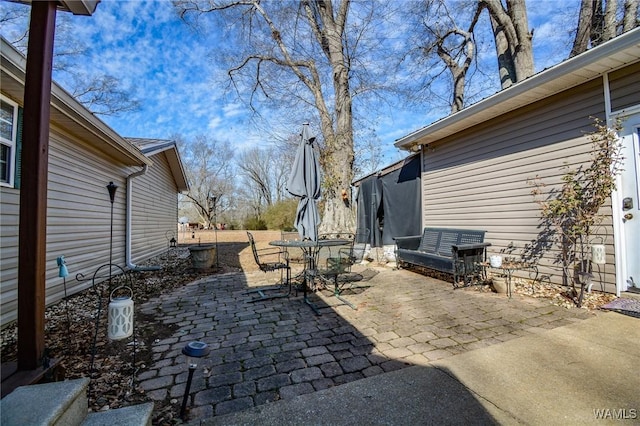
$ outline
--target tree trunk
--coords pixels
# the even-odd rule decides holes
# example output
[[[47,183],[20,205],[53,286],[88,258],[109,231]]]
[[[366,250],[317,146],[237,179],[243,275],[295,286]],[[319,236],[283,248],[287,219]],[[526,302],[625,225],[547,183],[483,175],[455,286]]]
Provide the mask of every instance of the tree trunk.
[[[638,25],[638,17],[639,0],[626,0],[624,8],[623,25],[623,33],[629,31],[634,28]]]
[[[502,89],[505,89],[509,87],[517,81],[515,66],[511,51],[509,47],[509,43],[504,32],[504,27],[495,20],[493,16],[489,16],[493,30],[498,66],[499,76]]]
[[[453,93],[451,105],[451,114],[456,113],[464,108],[464,102],[466,75],[475,55],[475,45],[471,32],[466,32],[457,28],[452,30],[444,36],[439,38],[437,45],[437,53],[452,75],[453,87]],[[460,65],[455,56],[445,47],[445,43],[448,37],[455,37],[457,36],[462,37],[462,41],[460,45],[461,54],[465,57]]]
[[[589,43],[590,36],[593,17],[593,0],[582,0],[579,15],[578,23],[575,37],[572,49],[570,53],[570,57],[575,56],[587,50]]]
[[[499,73],[502,87],[504,89],[519,81],[523,80],[534,74],[534,68],[532,46],[532,34],[528,29],[528,21],[525,0],[506,0],[507,11],[504,9],[500,0],[480,0],[480,4],[486,7],[490,16],[491,23],[493,30],[499,69]]]
[[[331,2],[318,1],[315,8],[310,8],[309,12],[316,12],[321,25],[316,24],[315,31],[325,54],[331,64],[333,87],[335,95],[334,107],[335,124],[324,107],[324,100],[318,95],[315,102],[321,114],[321,124],[325,142],[325,148],[321,160],[324,172],[323,193],[325,205],[320,232],[355,231],[355,217],[348,200],[343,200],[341,195],[343,190],[348,192],[353,180],[354,153],[353,130],[352,98],[350,93],[348,59],[344,49],[344,31],[350,0],[343,0],[335,16]]]
[[[638,19],[637,17],[639,0],[625,0],[624,7],[624,13],[620,22],[616,18],[616,13],[618,5],[618,0],[607,0],[603,7],[603,0],[582,0],[581,5],[577,29],[570,57],[577,55],[586,51],[590,46],[594,47],[613,38],[619,34],[618,27],[620,26],[623,33],[632,29],[638,26]]]
[[[603,19],[602,33],[601,42],[603,43],[612,39],[616,36],[616,18],[617,0],[608,0],[606,3]]]
[[[341,194],[344,189],[348,194],[353,178],[354,150],[352,125],[351,98],[343,99],[336,99],[336,111],[340,111],[336,115],[336,131],[333,130],[333,125],[327,124],[331,128],[323,130],[323,135],[332,135],[325,140],[325,148],[321,157],[321,162],[324,173],[323,186],[324,213],[319,231],[323,233],[332,232],[351,232],[355,230],[355,215],[350,204],[350,200],[343,200]]]

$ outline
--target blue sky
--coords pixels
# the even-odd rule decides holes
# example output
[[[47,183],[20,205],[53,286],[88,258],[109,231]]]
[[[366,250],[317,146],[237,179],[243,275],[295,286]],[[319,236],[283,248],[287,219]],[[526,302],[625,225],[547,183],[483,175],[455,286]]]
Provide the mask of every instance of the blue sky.
[[[216,32],[196,32],[180,21],[168,0],[145,1],[103,0],[92,17],[69,16],[69,24],[74,35],[91,47],[80,65],[87,73],[100,72],[112,75],[142,103],[140,110],[113,117],[101,117],[104,121],[123,136],[167,139],[176,134],[191,138],[197,135],[205,134],[217,140],[226,141],[239,148],[269,143],[251,121],[251,112],[241,102],[225,93],[224,88],[215,78],[225,71],[217,67],[210,57],[210,52],[216,45],[224,42]],[[540,71],[566,58],[570,48],[570,31],[576,24],[579,0],[528,0],[529,25],[534,28],[534,49],[536,70]],[[385,149],[385,164],[401,159],[407,154],[398,152],[392,147],[395,140],[441,117],[443,112],[430,112],[427,104],[423,110],[404,108],[401,103],[391,103],[375,132]],[[10,40],[15,27],[3,25],[2,34]],[[3,2],[0,7],[23,7]],[[59,75],[58,82],[65,86],[64,77]],[[266,118],[269,112],[262,112]],[[487,54],[493,54],[489,48]]]

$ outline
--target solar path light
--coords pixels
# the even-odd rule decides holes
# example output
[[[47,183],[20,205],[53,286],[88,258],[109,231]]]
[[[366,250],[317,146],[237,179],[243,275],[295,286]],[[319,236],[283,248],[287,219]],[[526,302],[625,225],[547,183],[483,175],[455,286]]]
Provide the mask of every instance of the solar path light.
[[[182,349],[182,353],[186,356],[186,361],[188,369],[188,376],[179,417],[184,420],[184,416],[186,409],[187,402],[192,381],[193,375],[198,366],[198,360],[209,353],[208,345],[206,343],[198,341],[191,341]]]

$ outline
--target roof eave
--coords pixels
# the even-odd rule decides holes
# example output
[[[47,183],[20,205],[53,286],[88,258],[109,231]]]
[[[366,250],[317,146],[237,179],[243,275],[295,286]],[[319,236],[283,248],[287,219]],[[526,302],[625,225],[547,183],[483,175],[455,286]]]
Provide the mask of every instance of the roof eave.
[[[178,192],[189,192],[189,186],[188,181],[183,163],[175,142],[172,147],[167,147],[164,151],[167,155],[168,160],[170,168],[175,180],[177,186]]]
[[[619,36],[612,40],[554,66],[466,108],[396,140],[394,146],[400,149],[408,150],[413,146],[419,144],[425,145],[456,133],[505,113],[541,100],[556,93],[592,80],[606,73],[640,60],[640,27]]]
[[[52,81],[51,98],[51,121],[66,129],[71,133],[84,140],[94,147],[126,165],[152,165],[151,160],[102,121],[88,110],[60,86]],[[25,80],[26,58],[3,38],[0,42],[1,56],[1,64],[3,79],[8,78],[12,81],[3,81],[3,90],[12,90],[10,94],[21,102],[23,101]]]
[[[145,147],[141,147],[140,144],[145,141],[153,141],[153,140],[141,138],[125,138],[138,147],[145,155],[150,157],[164,152],[167,156],[167,158],[171,172],[175,180],[177,188],[179,192],[187,192],[189,188],[188,180],[186,174],[176,142],[169,140],[157,141],[158,143]]]

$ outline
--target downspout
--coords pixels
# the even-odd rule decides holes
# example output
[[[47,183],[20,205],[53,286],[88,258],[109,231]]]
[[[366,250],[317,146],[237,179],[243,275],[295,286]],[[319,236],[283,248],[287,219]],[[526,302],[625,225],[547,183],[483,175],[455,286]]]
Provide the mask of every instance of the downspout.
[[[141,170],[133,173],[128,176],[126,181],[127,185],[126,196],[126,220],[125,243],[125,255],[127,268],[134,271],[157,271],[162,269],[161,266],[155,266],[141,267],[132,263],[131,249],[132,244],[131,240],[132,228],[132,202],[133,182],[133,178],[143,175],[147,172],[148,166],[145,164]]]

